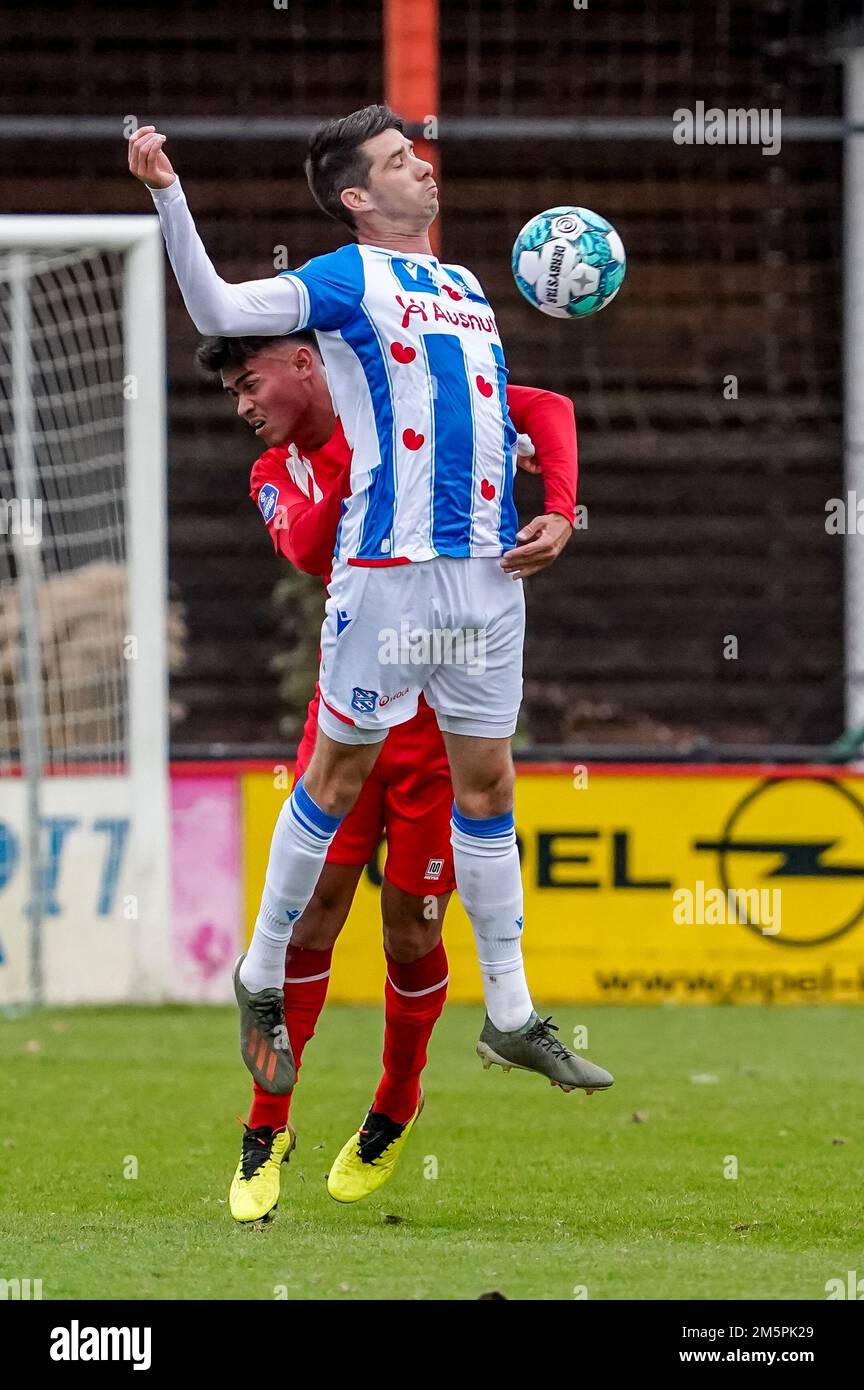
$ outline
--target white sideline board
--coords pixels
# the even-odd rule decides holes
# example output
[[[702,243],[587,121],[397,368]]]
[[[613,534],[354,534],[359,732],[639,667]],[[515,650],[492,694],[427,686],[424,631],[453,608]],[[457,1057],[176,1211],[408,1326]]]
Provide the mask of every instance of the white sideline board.
[[[124,564],[128,595],[125,614],[138,656],[126,662],[125,709],[127,731],[123,772],[106,772],[95,757],[91,770],[37,776],[44,887],[40,917],[41,1003],[156,1001],[171,998],[170,867],[168,756],[165,354],[163,246],[156,216],[44,216],[0,216],[0,259],[31,257],[68,250],[122,253],[123,464]],[[26,776],[0,775],[0,1006],[32,1001],[33,899],[28,833],[32,817]],[[30,447],[29,430],[13,424],[11,442],[18,458]],[[85,351],[91,338],[86,323],[81,330]],[[63,463],[63,439],[51,445]],[[19,334],[18,405],[21,395]],[[12,408],[13,422],[27,416]]]

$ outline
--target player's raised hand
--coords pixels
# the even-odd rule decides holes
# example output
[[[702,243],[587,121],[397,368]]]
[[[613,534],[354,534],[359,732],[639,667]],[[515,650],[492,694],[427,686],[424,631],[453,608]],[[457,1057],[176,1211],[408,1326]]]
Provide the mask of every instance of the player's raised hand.
[[[569,540],[573,528],[566,518],[556,513],[541,515],[525,525],[517,534],[518,547],[504,553],[500,561],[502,569],[516,578],[527,578],[543,569],[554,560]]]
[[[128,141],[128,160],[130,172],[151,188],[162,189],[169,187],[177,177],[169,160],[163,151],[166,136],[157,132],[153,126],[144,126],[133,132]]]

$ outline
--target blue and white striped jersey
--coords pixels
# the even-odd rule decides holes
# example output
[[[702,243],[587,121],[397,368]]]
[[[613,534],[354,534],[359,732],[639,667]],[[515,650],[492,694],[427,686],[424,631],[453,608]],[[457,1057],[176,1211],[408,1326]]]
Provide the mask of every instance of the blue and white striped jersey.
[[[315,329],[334,404],[353,452],[351,488],[337,537],[335,558],[358,564],[422,561],[440,555],[460,557],[497,556],[514,545],[517,523],[513,492],[515,430],[508,415],[505,393],[507,370],[493,312],[475,276],[462,267],[443,265],[432,255],[404,254],[354,243],[283,274],[297,286],[302,305],[299,327]]]

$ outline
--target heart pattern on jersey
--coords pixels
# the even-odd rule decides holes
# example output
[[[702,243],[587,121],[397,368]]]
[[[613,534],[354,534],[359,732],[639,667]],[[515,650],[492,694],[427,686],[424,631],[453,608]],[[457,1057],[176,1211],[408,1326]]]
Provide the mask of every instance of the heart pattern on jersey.
[[[416,358],[416,351],[413,347],[397,342],[393,342],[390,346],[390,351],[392,356],[398,363],[405,364],[411,363]]]
[[[478,375],[475,380],[478,389],[483,397],[490,398],[493,394],[494,388],[492,384],[481,375]]]
[[[402,441],[406,448],[413,451],[419,450],[423,446],[425,439],[424,435],[415,433],[412,429],[404,429],[402,436]]]
[[[460,300],[463,298],[462,294],[445,284],[443,288],[452,300]]]
[[[493,500],[496,494],[496,489],[494,485],[486,479],[482,479],[480,489],[483,498],[490,501]]]

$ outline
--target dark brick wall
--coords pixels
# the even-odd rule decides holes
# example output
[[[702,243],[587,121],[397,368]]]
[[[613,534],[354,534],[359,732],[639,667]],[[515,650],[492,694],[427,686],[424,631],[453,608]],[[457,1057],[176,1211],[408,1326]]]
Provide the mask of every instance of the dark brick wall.
[[[557,565],[530,585],[525,732],[535,742],[628,737],[667,743],[693,733],[725,741],[828,741],[842,721],[842,550],[824,528],[825,500],[842,492],[840,303],[841,151],[837,145],[786,143],[773,159],[756,149],[688,148],[666,143],[521,142],[443,144],[444,257],[472,265],[495,303],[513,379],[571,394],[580,423],[581,491],[590,522]],[[166,126],[178,115],[330,115],[376,100],[381,95],[380,6],[294,1],[288,7],[209,4],[3,6],[7,40],[0,62],[0,114],[109,115],[118,120],[118,141],[0,143],[0,202],[7,211],[145,212],[150,200],[125,172],[120,124],[127,113]],[[661,115],[691,104],[780,106],[785,116],[840,114],[840,80],[826,37],[854,6],[730,0],[707,8],[673,0],[594,5],[442,0],[442,112],[454,115]],[[174,739],[187,744],[276,742],[280,713],[274,660],[281,643],[271,595],[280,572],[245,492],[254,446],[191,365],[196,338],[168,273],[171,591],[185,604],[189,659],[172,692],[186,712]],[[278,245],[297,263],[341,240],[310,203],[297,144],[175,139],[171,148],[208,250],[228,280],[268,274]],[[612,217],[631,256],[628,278],[614,306],[585,323],[558,323],[521,302],[509,273],[509,249],[520,226],[536,211],[559,202],[581,203]],[[530,480],[519,496],[525,515],[541,509],[539,488]],[[739,661],[723,660],[724,635],[739,637]],[[724,400],[723,380],[738,377],[738,400]]]

